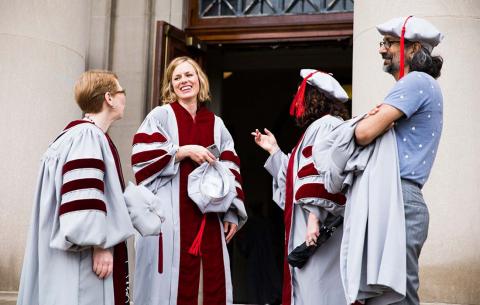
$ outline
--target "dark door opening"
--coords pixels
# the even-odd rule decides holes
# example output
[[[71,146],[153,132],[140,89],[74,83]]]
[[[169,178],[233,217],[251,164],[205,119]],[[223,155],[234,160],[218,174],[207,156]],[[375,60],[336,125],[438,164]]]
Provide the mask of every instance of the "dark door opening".
[[[163,74],[168,62],[175,57],[187,55],[198,61],[207,72],[213,99],[208,108],[221,115],[234,139],[237,152],[242,162],[243,187],[246,199],[245,203],[249,217],[247,224],[237,235],[229,246],[234,298],[234,303],[253,304],[280,304],[283,267],[284,232],[283,221],[283,212],[272,200],[272,179],[263,167],[268,155],[254,144],[251,134],[252,130],[267,128],[274,133],[280,146],[285,153],[289,153],[302,133],[288,113],[290,104],[301,80],[298,72],[303,68],[317,69],[331,73],[344,86],[347,92],[351,92],[352,54],[351,28],[353,19],[343,25],[348,27],[347,33],[341,30],[342,26],[336,27],[337,34],[347,35],[342,38],[320,37],[315,41],[315,35],[332,35],[330,29],[326,32],[309,30],[302,27],[301,31],[305,30],[309,40],[304,42],[296,41],[301,36],[296,36],[295,41],[287,42],[290,32],[280,31],[276,24],[270,24],[268,41],[272,41],[273,37],[282,37],[282,42],[268,43],[251,43],[244,39],[238,44],[205,44],[194,36],[186,36],[184,32],[163,21],[157,22],[152,99],[145,105],[148,110],[162,103],[160,89]],[[255,27],[253,35],[259,35],[265,38],[265,33]],[[347,106],[351,109],[351,101]]]
[[[245,202],[249,216],[248,222],[238,234],[229,248],[231,259],[234,299],[234,303],[261,304],[280,304],[281,294],[284,232],[283,221],[283,212],[272,200],[272,182],[271,177],[262,166],[269,156],[254,143],[250,132],[257,128],[263,131],[265,127],[274,133],[281,148],[285,153],[289,153],[302,133],[288,113],[290,104],[301,80],[299,74],[300,68],[310,68],[332,73],[336,79],[350,91],[352,64],[352,49],[350,39],[336,41],[324,41],[303,43],[287,43],[271,45],[237,45],[217,46],[209,45],[207,55],[207,68],[214,98],[213,108],[219,109],[222,117],[234,139],[237,152],[242,162],[241,167],[245,197]]]

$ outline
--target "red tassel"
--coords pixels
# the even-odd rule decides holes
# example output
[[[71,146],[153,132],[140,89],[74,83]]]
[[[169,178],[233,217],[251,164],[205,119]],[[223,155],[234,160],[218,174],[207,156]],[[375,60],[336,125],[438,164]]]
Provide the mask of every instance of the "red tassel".
[[[199,231],[198,232],[188,252],[190,254],[196,256],[201,256],[201,244],[205,226],[206,222],[206,214],[204,214],[202,220]]]
[[[409,19],[414,16],[411,16],[407,17],[403,25],[401,33],[400,42],[400,64],[399,79],[401,79],[404,75],[404,42],[405,38],[404,37],[406,29],[406,24]]]
[[[290,109],[290,115],[299,118],[302,116],[305,110],[304,101],[304,97],[306,88],[307,80],[314,74],[321,71],[314,71],[305,77],[302,82],[291,104]]]
[[[160,233],[159,236],[159,245],[158,262],[158,273],[163,273],[163,240],[162,233]]]

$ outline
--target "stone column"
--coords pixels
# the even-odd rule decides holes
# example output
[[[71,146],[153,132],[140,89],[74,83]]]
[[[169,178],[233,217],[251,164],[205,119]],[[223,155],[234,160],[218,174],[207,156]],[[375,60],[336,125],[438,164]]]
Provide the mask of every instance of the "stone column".
[[[89,41],[86,62],[86,70],[93,69],[99,69],[108,70],[110,62],[111,29],[112,25],[112,3],[115,0],[96,0],[92,2],[90,16],[90,24]]]
[[[0,124],[0,136],[2,143],[0,153],[0,210],[0,291],[17,290],[31,215],[31,211],[40,158],[48,145],[70,120],[78,118],[81,114],[73,99],[73,86],[80,73],[84,71],[89,28],[89,15],[90,1],[36,0],[13,1],[0,0],[0,102],[2,113]]]
[[[443,91],[444,99],[444,129],[438,153],[431,176],[423,191],[430,213],[429,236],[422,252],[420,263],[420,295],[423,302],[432,302],[466,304],[478,304],[480,297],[478,286],[480,282],[480,201],[478,197],[478,184],[480,180],[480,163],[477,158],[480,153],[480,126],[477,122],[477,116],[480,111],[480,103],[478,102],[477,77],[480,66],[478,51],[480,47],[480,2],[464,0],[455,1],[417,0],[392,1],[372,0],[355,1],[354,14],[353,87],[353,114],[361,114],[381,102],[394,83],[394,79],[382,71],[382,62],[378,50],[381,38],[374,26],[393,17],[413,15],[427,19],[445,34],[445,39],[432,53],[441,55],[444,59],[444,64],[439,82]]]
[[[153,81],[153,66],[156,20],[163,20],[172,24],[177,27],[182,28],[183,2],[175,0],[111,0],[112,14],[109,62],[108,68],[114,71],[118,74],[121,84],[127,89],[127,106],[124,118],[113,125],[110,132],[119,150],[126,180],[134,180],[131,168],[130,156],[131,152],[131,144],[134,134],[145,117],[147,101],[151,96],[151,85]]]

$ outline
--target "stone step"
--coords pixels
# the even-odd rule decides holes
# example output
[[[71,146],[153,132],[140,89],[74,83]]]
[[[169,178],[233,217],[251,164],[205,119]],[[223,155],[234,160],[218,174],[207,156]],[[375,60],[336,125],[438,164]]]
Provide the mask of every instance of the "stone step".
[[[0,305],[16,305],[17,293],[17,292],[4,291],[0,291]],[[467,304],[461,304],[441,303],[421,303],[421,305],[469,305]],[[247,305],[245,304],[235,304],[238,305]],[[256,305],[254,304],[248,304],[251,305]],[[132,305],[134,305],[133,302]]]
[[[0,291],[0,305],[16,305],[17,293],[18,292],[4,291]]]

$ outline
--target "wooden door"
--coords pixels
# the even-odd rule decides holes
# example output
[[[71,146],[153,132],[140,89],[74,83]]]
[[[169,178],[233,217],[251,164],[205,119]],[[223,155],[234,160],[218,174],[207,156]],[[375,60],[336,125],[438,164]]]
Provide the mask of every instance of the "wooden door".
[[[206,46],[199,40],[193,36],[187,36],[184,31],[181,30],[164,21],[157,21],[156,28],[156,34],[153,82],[153,90],[152,99],[148,106],[148,112],[155,107],[162,104],[161,88],[163,79],[163,75],[170,61],[175,58],[181,56],[189,56],[198,62],[202,68],[205,68],[205,56]]]

